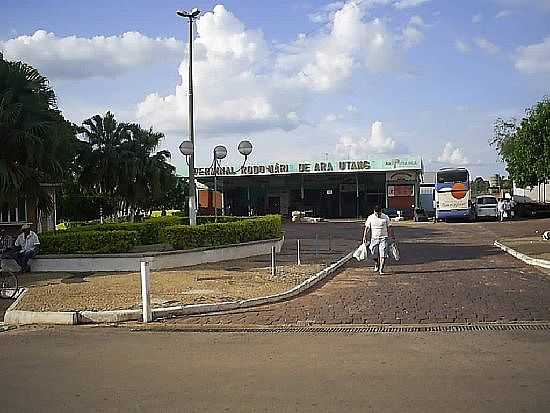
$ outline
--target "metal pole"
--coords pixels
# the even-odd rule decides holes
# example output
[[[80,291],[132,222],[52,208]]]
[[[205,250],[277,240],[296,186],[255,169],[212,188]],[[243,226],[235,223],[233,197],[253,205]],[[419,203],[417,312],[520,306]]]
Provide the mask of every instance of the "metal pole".
[[[213,203],[215,211],[215,223],[217,223],[217,204],[216,200],[217,194],[217,160],[215,154],[214,155],[214,188]]]
[[[331,249],[331,234],[329,231],[328,238],[328,250],[330,253]]]
[[[315,256],[317,257],[319,250],[318,252],[319,247],[318,238],[318,233],[316,233],[315,236]]]
[[[297,243],[297,265],[300,266],[301,264],[301,254],[300,241],[298,238]]]
[[[247,194],[248,210],[248,216],[251,216],[251,212],[250,197],[250,188],[251,187],[247,186]]]
[[[276,275],[276,259],[275,246],[272,246],[271,249],[271,275],[274,276]]]
[[[194,164],[195,138],[194,133],[193,104],[193,84],[192,67],[193,53],[192,49],[193,39],[193,18],[189,17],[189,96],[189,130],[190,140],[193,144],[193,153],[189,157],[189,215],[190,225],[197,225],[197,213],[196,190]]]
[[[150,303],[150,261],[141,261],[141,280],[142,302],[143,318],[143,322],[147,323],[152,321],[152,311]]]

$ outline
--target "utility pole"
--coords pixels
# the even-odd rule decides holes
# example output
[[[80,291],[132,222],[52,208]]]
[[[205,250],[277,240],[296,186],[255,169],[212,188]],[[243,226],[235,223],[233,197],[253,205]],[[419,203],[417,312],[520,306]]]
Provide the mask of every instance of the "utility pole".
[[[193,43],[193,21],[199,16],[200,12],[196,7],[190,11],[192,12],[182,11],[178,11],[176,12],[178,16],[188,19],[189,23],[189,104],[189,132],[190,140],[193,146],[193,152],[189,156],[189,215],[190,225],[197,225],[197,207],[196,190],[195,175],[194,152],[195,144],[193,110],[193,71],[192,67],[193,53],[192,47]]]

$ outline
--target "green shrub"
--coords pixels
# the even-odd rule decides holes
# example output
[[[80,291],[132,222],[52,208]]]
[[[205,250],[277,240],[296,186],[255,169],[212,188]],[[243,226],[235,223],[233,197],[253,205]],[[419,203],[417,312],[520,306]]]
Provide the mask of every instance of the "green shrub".
[[[40,253],[45,254],[65,254],[88,253],[119,253],[128,252],[131,248],[137,244],[138,234],[136,231],[122,231],[54,231],[41,234],[40,238],[41,244],[40,249]]]
[[[282,221],[280,216],[276,215],[246,219],[244,219],[234,222],[211,224],[204,224],[195,226],[183,225],[178,225],[165,227],[160,230],[160,238],[161,242],[169,243],[176,249],[189,249],[203,247],[227,245],[259,240],[271,239],[280,237],[282,233]]]
[[[165,217],[151,218],[139,223],[108,223],[84,226],[82,227],[70,228],[71,232],[107,231],[134,231],[138,233],[137,240],[139,245],[159,244],[159,231],[162,227],[183,224],[184,220],[180,217],[167,216]]]
[[[236,222],[244,220],[250,217],[229,216],[225,216],[219,215],[217,218],[217,223],[221,223]],[[199,215],[197,218],[197,224],[202,225],[200,224],[215,223],[216,217],[214,216],[207,216]],[[175,216],[183,218],[182,224],[187,224],[189,221],[189,217],[180,211],[173,214]]]

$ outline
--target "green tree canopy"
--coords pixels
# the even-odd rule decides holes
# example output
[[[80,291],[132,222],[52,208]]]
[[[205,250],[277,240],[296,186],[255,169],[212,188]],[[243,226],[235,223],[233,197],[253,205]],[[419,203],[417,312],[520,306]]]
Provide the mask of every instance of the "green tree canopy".
[[[61,182],[68,173],[74,158],[74,150],[77,143],[74,127],[64,119],[57,107],[55,94],[49,85],[48,80],[32,67],[22,62],[12,62],[4,60],[0,57],[0,201],[13,203],[23,195],[29,201],[36,201],[39,207],[46,209],[52,208],[51,201],[47,193],[39,184]]]
[[[526,110],[526,116],[518,123],[515,119],[505,120],[498,117],[494,127],[494,135],[490,143],[495,146],[501,158],[506,164],[506,169],[513,181],[521,187],[537,185],[550,177],[550,98],[545,98],[531,108]]]
[[[175,175],[175,168],[168,163],[171,154],[166,150],[156,151],[165,135],[150,129],[143,129],[139,124],[119,123],[111,112],[107,112],[104,116],[97,115],[85,120],[78,130],[84,141],[84,146],[79,149],[79,162],[81,169],[78,179],[78,184],[91,196],[107,197],[118,202],[120,211],[127,209],[134,211],[149,209],[159,202],[166,194],[174,190],[178,184]]]

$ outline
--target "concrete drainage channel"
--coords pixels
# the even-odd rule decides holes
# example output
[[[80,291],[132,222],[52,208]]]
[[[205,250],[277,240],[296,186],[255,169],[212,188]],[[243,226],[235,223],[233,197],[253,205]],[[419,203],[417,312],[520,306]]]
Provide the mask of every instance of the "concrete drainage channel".
[[[390,334],[413,333],[453,333],[476,332],[497,332],[514,331],[518,332],[543,331],[550,331],[550,322],[516,322],[514,323],[491,323],[469,324],[442,324],[420,325],[387,325],[323,326],[313,326],[249,327],[183,327],[155,326],[130,328],[131,332],[171,332],[194,333],[238,333],[261,334]]]

